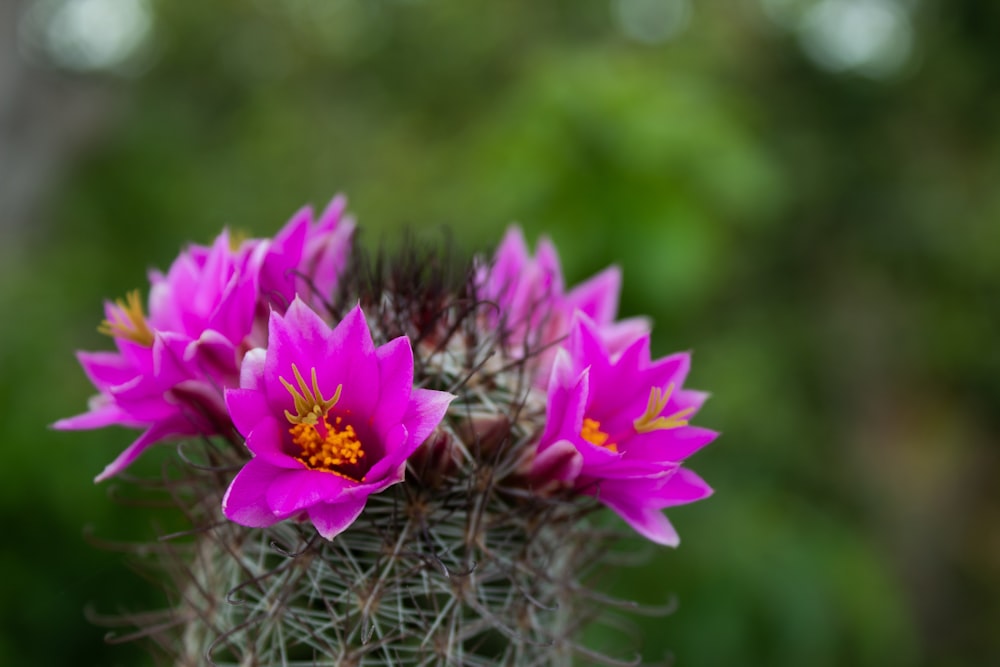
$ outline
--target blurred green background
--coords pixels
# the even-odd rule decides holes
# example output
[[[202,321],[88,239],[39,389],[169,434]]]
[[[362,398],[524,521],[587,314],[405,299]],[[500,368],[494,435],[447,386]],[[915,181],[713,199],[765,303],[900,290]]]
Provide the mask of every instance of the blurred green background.
[[[47,423],[83,410],[91,391],[71,352],[109,346],[96,331],[103,300],[144,284],[147,267],[166,267],[183,243],[210,240],[224,224],[267,236],[304,202],[322,207],[336,191],[348,194],[366,243],[374,246],[407,226],[436,239],[445,225],[466,250],[493,246],[511,220],[556,240],[571,284],[612,262],[624,269],[623,315],[652,314],[657,352],[696,350],[690,385],[714,393],[697,421],[725,434],[690,462],[717,490],[710,500],[669,513],[683,537],[678,550],[654,550],[647,565],[614,573],[614,593],[657,605],[676,595],[679,610],[667,618],[637,619],[646,660],[673,656],[678,666],[1000,665],[1000,141],[1000,4],[983,0],[652,0],[223,0],[201,3],[160,0],[0,0],[0,519],[0,665],[147,665],[137,646],[107,646],[83,613],[141,609],[157,599],[114,553],[93,547],[84,534],[121,538],[150,535],[148,514],[116,502],[91,479],[133,436],[122,430],[66,434],[47,431]]]

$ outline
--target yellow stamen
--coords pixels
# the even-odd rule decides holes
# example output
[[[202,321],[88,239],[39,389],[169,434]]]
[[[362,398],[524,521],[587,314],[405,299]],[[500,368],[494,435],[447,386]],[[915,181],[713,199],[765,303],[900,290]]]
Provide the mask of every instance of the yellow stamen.
[[[332,398],[324,399],[320,391],[315,367],[311,369],[312,392],[306,384],[296,365],[292,363],[292,369],[300,391],[298,391],[285,378],[279,377],[280,381],[293,397],[297,414],[295,415],[286,410],[285,415],[289,422],[293,424],[298,424],[303,422],[315,425],[339,400],[343,385],[338,386]]]
[[[652,387],[645,413],[633,422],[635,430],[639,433],[646,433],[658,430],[667,430],[688,425],[687,417],[695,412],[695,408],[685,408],[667,417],[659,416],[666,407],[675,385],[671,384],[664,391],[657,387]]]
[[[146,321],[139,290],[133,290],[127,293],[125,300],[117,299],[111,313],[111,319],[106,319],[97,327],[100,333],[113,337],[123,338],[144,346],[149,347],[153,344],[154,336]]]
[[[609,434],[600,430],[600,422],[589,418],[584,418],[583,425],[580,435],[585,440],[597,446],[605,448],[617,454],[618,450],[616,443],[608,441],[610,437]]]
[[[285,410],[286,418],[292,426],[289,430],[293,443],[300,447],[301,451],[296,457],[311,469],[329,471],[355,481],[361,481],[338,468],[356,465],[366,454],[353,426],[349,424],[343,425],[342,417],[336,417],[332,425],[328,419],[329,412],[339,400],[343,385],[338,386],[331,399],[324,399],[320,390],[315,367],[311,369],[311,388],[306,383],[296,365],[291,365],[298,387],[279,377],[281,382],[293,397],[296,413]]]
[[[241,229],[237,229],[229,232],[228,238],[230,250],[235,253],[239,251],[246,240],[250,238],[249,233]]]

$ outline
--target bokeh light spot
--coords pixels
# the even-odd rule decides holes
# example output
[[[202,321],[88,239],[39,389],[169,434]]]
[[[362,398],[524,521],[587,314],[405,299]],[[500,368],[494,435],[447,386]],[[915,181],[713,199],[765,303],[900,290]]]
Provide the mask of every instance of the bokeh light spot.
[[[32,5],[25,14],[21,27],[22,46],[33,56],[40,55],[59,67],[82,72],[107,71],[125,72],[135,57],[148,43],[153,29],[153,13],[149,0],[43,0]]]
[[[820,66],[831,71],[854,71],[872,78],[885,78],[898,72],[908,60],[912,46],[913,35],[909,16],[899,4],[890,0],[822,0],[807,12],[800,28],[799,35],[804,51]]]
[[[663,43],[672,39],[684,31],[690,22],[691,12],[690,0],[613,0],[612,11],[615,20],[626,37],[639,42],[649,44]]]

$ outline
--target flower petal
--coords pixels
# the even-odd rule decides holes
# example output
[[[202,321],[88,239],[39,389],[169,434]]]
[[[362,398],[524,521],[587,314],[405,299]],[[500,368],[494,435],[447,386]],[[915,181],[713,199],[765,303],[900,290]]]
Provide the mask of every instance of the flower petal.
[[[385,486],[402,481],[405,473],[405,461],[422,442],[412,442],[405,426],[397,423],[386,435],[382,444],[385,451],[383,457],[372,465],[365,478],[368,483],[380,483],[388,478],[392,481]]]
[[[442,391],[423,389],[415,389],[402,421],[408,433],[410,444],[410,449],[406,456],[424,442],[442,420],[450,404],[457,396]]]
[[[225,403],[229,414],[237,430],[245,437],[251,433],[263,416],[269,414],[269,408],[264,393],[254,389],[228,389],[225,393]]]
[[[553,481],[563,483],[573,482],[579,475],[583,464],[583,458],[574,443],[567,440],[558,440],[538,452],[532,463],[531,474],[532,478],[544,485]]]
[[[185,435],[195,435],[197,431],[189,423],[182,419],[160,421],[154,424],[142,434],[130,445],[95,478],[95,483],[103,481],[120,473],[139,457],[147,448],[158,442],[171,437]]]
[[[274,479],[266,490],[266,502],[275,515],[283,518],[317,504],[338,502],[346,490],[358,484],[332,472],[305,469],[291,470],[286,469]]]
[[[255,456],[266,461],[271,465],[278,467],[292,469],[301,469],[304,464],[285,452],[282,445],[284,434],[282,430],[283,424],[268,414],[255,425],[246,439],[246,446]]]
[[[712,442],[718,437],[719,433],[700,427],[686,426],[667,430],[654,431],[636,434],[628,440],[625,458],[637,460],[679,463]]]
[[[254,348],[247,352],[242,359],[240,371],[240,388],[245,389],[253,389],[265,391],[264,373],[266,357],[266,350],[263,348]]]
[[[295,409],[292,396],[280,382],[280,377],[294,383],[293,363],[299,366],[309,360],[318,365],[328,356],[330,330],[326,323],[300,299],[296,298],[283,316],[275,311],[271,312],[269,322],[269,338],[264,370],[264,374],[267,384],[267,396],[273,412],[280,415],[286,410],[294,413]],[[325,383],[321,377],[320,387],[330,395],[335,391],[336,384],[328,388],[329,378]],[[298,368],[305,379],[309,379],[310,368]],[[327,375],[326,368],[317,368],[317,375],[322,370]]]
[[[691,470],[684,468],[679,468],[666,482],[663,486],[655,495],[652,501],[655,506],[663,508],[695,502],[711,496],[714,491],[703,479]]]
[[[337,385],[343,384],[343,392],[336,410],[340,412],[352,412],[363,415],[372,415],[379,398],[380,380],[375,348],[367,322],[360,305],[356,305],[333,330],[328,336],[327,348],[322,356],[315,357],[321,365],[317,369],[320,386],[335,389]]]
[[[266,502],[265,493],[274,480],[284,472],[282,469],[273,467],[255,459],[248,462],[239,472],[230,485],[222,501],[222,509],[225,516],[238,524],[250,527],[267,527],[282,519],[276,516]]]
[[[413,355],[409,338],[401,336],[379,347],[376,351],[378,365],[380,393],[373,417],[376,430],[381,432],[386,425],[398,423],[402,420],[410,401],[413,388]]]
[[[133,378],[137,370],[123,357],[119,354],[111,352],[85,352],[81,351],[76,353],[78,360],[86,374],[96,388],[103,389],[110,386],[122,384]]]
[[[617,314],[622,278],[621,268],[615,266],[611,266],[584,282],[578,285],[568,292],[565,297],[567,304],[571,309],[581,311],[599,325],[606,325],[613,322]]]
[[[588,399],[590,383],[590,369],[586,368],[581,372],[577,372],[567,350],[559,349],[554,360],[548,387],[548,402],[546,408],[546,425],[540,442],[546,443],[565,438],[576,439],[583,424],[584,414]]]
[[[90,410],[85,413],[57,421],[51,427],[57,430],[87,430],[105,427],[111,425],[115,425],[138,428],[145,427],[148,422],[138,420],[119,406],[108,396],[101,394],[93,396],[90,402]]]
[[[605,501],[607,505],[626,521],[629,525],[641,535],[654,542],[662,545],[674,547],[678,546],[680,540],[676,531],[670,522],[661,510],[645,506],[639,506],[624,504],[615,504]]]
[[[381,484],[389,479],[389,483],[381,487],[378,491],[402,481],[406,471],[406,460],[422,443],[411,440],[405,426],[397,423],[386,436],[382,444],[385,449],[385,454],[369,469],[365,479],[368,484]],[[377,493],[373,489],[370,493]]]
[[[320,535],[327,540],[331,540],[351,525],[358,518],[365,506],[368,497],[352,499],[337,504],[321,504],[313,506],[308,509],[308,516]]]

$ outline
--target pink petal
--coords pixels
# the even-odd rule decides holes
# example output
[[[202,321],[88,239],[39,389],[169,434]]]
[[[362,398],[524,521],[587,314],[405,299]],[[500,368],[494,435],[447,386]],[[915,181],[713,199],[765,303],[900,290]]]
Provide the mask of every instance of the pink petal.
[[[358,517],[364,508],[367,498],[354,499],[335,504],[322,504],[313,506],[308,509],[308,516],[320,535],[327,540],[331,540],[351,525]]]
[[[314,357],[320,365],[317,371],[321,387],[330,387],[328,391],[332,392],[338,384],[343,384],[343,393],[336,408],[337,412],[371,416],[374,412],[379,398],[380,378],[375,348],[367,322],[361,308],[357,304],[330,333],[324,354]]]
[[[190,425],[182,420],[174,420],[155,423],[130,445],[95,478],[95,483],[101,482],[121,472],[130,465],[149,447],[158,442],[171,437],[183,435],[195,435]]]
[[[185,361],[187,347],[193,340],[188,336],[172,332],[156,332],[152,348],[152,357],[153,363],[152,372],[160,387],[168,387],[188,379],[192,379],[194,374]]]
[[[651,504],[663,508],[695,502],[713,495],[713,489],[699,476],[691,470],[684,468],[680,468],[667,481],[651,500]]]
[[[687,352],[680,352],[653,362],[648,369],[648,373],[656,377],[656,383],[663,388],[672,384],[675,390],[681,388],[689,372],[691,364],[691,354]]]
[[[283,470],[281,474],[276,476],[266,490],[266,502],[276,516],[286,517],[317,504],[338,502],[346,490],[358,484],[332,472],[303,469],[299,470]]]
[[[256,312],[259,289],[257,276],[251,271],[235,271],[228,279],[220,296],[216,297],[216,304],[204,326],[218,331],[233,344],[238,345],[251,331]]]
[[[90,411],[76,416],[57,421],[51,427],[57,430],[89,430],[114,425],[139,428],[147,426],[147,422],[138,420],[115,404],[111,398],[103,394],[94,396],[90,402]]]
[[[384,455],[372,465],[365,477],[366,482],[370,484],[380,484],[388,480],[388,484],[383,485],[379,490],[404,479],[406,459],[418,448],[421,442],[415,442],[410,438],[406,427],[402,424],[396,424],[385,436],[382,443]],[[370,493],[377,492],[373,489]]]
[[[238,379],[237,352],[235,346],[219,332],[210,329],[203,332],[198,339],[190,342],[185,349],[183,359],[189,367],[201,376],[220,386],[234,386]]]
[[[295,412],[293,398],[278,379],[283,378],[295,385],[291,364],[295,363],[304,379],[309,380],[311,367],[302,367],[304,363],[319,364],[326,357],[330,329],[323,320],[297,297],[288,309],[284,317],[273,310],[270,315],[268,345],[265,362],[264,373],[267,383],[268,401],[273,412],[280,415],[286,410]],[[336,383],[330,388],[330,379],[320,385],[326,396],[331,396],[336,388]],[[326,376],[326,369],[317,368],[317,374],[322,370]]]
[[[608,268],[572,289],[567,293],[565,298],[568,306],[572,309],[581,311],[599,325],[605,325],[613,322],[617,314],[622,278],[621,270],[616,265]]]
[[[542,278],[543,294],[548,297],[559,297],[563,291],[563,281],[559,257],[554,245],[549,238],[543,236],[538,242],[536,249],[536,259],[538,270]]]
[[[77,358],[91,382],[99,389],[103,389],[109,386],[118,385],[126,382],[135,376],[136,370],[126,359],[119,354],[111,352],[82,352],[77,352]]]
[[[651,329],[651,321],[645,317],[635,317],[606,324],[601,327],[600,334],[603,343],[612,354],[618,354],[639,339],[649,336]],[[647,353],[646,359],[650,358]]]
[[[279,420],[267,414],[254,427],[245,441],[246,447],[257,457],[267,462],[272,466],[291,469],[300,469],[304,466],[302,462],[285,452],[283,445],[286,422],[283,417]]]
[[[543,485],[551,481],[564,482],[572,482],[579,476],[583,463],[582,457],[576,446],[568,440],[559,440],[547,446],[544,450],[539,450],[532,464],[531,475],[532,479]]]
[[[239,433],[245,437],[251,433],[265,415],[270,415],[270,410],[263,392],[255,389],[228,389],[225,393],[225,404],[231,419]]]
[[[713,431],[699,427],[687,426],[668,430],[654,431],[646,433],[638,433],[627,440],[626,457],[648,461],[669,462],[679,463],[715,440],[719,434]]]
[[[331,295],[337,284],[338,279],[346,267],[351,247],[355,224],[351,218],[344,218],[334,230],[329,232],[323,237],[314,239],[307,248],[307,253],[305,271],[311,276],[315,293],[311,301],[320,302]]]
[[[265,391],[264,373],[266,357],[266,350],[263,348],[254,348],[247,352],[242,359],[240,369],[240,387],[243,389],[251,389]]]
[[[424,442],[442,420],[450,404],[457,396],[446,392],[424,389],[415,389],[402,421],[408,432],[411,452]]]
[[[116,403],[133,418],[145,423],[149,423],[169,418],[178,412],[178,406],[169,403],[165,398],[166,391],[157,383],[155,378],[148,376],[138,376],[133,380],[123,385],[110,388],[110,393]]]
[[[284,472],[255,459],[250,461],[241,469],[232,482],[222,501],[222,509],[225,516],[238,524],[250,527],[264,527],[272,525],[280,520],[267,504],[265,497],[266,490],[278,475]]]
[[[376,429],[381,430],[378,425],[386,425],[400,422],[407,409],[413,387],[413,356],[410,342],[407,337],[401,336],[379,347],[376,351],[380,383],[380,393],[373,417]]]
[[[313,215],[310,207],[304,207],[294,214],[288,222],[278,233],[270,244],[260,264],[260,291],[263,296],[282,307],[287,306],[296,294],[296,283],[300,277],[297,272],[302,258],[310,223]]]
[[[643,507],[607,502],[605,503],[620,516],[634,529],[642,536],[658,544],[674,547],[678,546],[680,540],[677,532],[661,510],[649,507]]]
[[[698,412],[711,395],[707,392],[692,390],[681,390],[675,392],[671,398],[671,404],[676,404],[675,410],[691,409],[693,414]]]
[[[513,286],[517,284],[518,277],[529,260],[528,248],[521,229],[515,225],[511,225],[507,230],[495,254],[493,265],[488,274],[490,286],[489,295],[494,298],[513,289]]]
[[[587,368],[577,375],[567,352],[561,348],[557,353],[550,380],[546,410],[546,423],[541,442],[545,443],[565,438],[578,439],[583,422],[590,389],[590,369]]]
[[[331,200],[318,219],[315,228],[315,233],[331,232],[336,229],[346,209],[347,203],[346,197],[342,194],[338,194]]]

